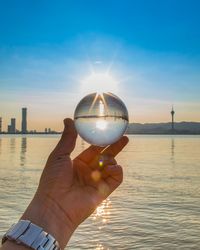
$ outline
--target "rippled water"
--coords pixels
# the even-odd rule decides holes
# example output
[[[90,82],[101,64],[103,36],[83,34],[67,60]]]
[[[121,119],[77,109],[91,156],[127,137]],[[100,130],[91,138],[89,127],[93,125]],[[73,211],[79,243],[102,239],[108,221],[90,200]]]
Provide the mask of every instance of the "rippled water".
[[[67,249],[163,249],[200,249],[200,136],[130,136],[130,143],[117,159],[124,169],[124,182],[96,211],[93,215],[82,224],[72,237]],[[58,136],[29,136],[25,137],[17,136],[0,136],[0,234],[2,235],[14,221],[15,223],[26,207],[36,189],[39,178],[47,157],[50,152],[58,140]],[[83,141],[79,140],[74,156],[87,146]]]

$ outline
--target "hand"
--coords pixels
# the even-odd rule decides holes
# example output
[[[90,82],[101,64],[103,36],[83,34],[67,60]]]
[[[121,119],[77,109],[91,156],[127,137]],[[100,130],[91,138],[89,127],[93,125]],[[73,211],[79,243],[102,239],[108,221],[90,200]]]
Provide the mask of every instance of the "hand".
[[[34,198],[22,217],[24,219],[29,219],[34,223],[43,227],[48,232],[52,234],[58,241],[61,247],[64,248],[76,227],[90,215],[102,201],[118,187],[122,181],[123,175],[122,168],[116,162],[114,158],[124,147],[128,143],[128,139],[125,135],[117,142],[105,148],[94,146],[90,146],[80,154],[73,160],[70,159],[70,154],[73,150],[75,146],[77,134],[74,126],[74,122],[70,119],[65,119],[64,121],[65,129],[59,142],[51,154],[48,159],[40,180],[39,186]],[[106,155],[107,159],[101,167],[99,164],[99,158],[101,154]]]

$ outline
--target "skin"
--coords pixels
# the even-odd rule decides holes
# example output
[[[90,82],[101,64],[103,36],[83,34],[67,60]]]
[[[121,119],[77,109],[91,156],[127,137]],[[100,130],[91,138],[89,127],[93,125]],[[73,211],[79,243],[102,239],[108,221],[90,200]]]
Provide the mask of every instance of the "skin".
[[[118,165],[114,158],[125,146],[128,142],[128,138],[124,136],[117,142],[105,148],[95,146],[91,146],[78,155],[75,159],[71,160],[70,155],[75,147],[77,135],[73,120],[66,118],[64,122],[65,127],[61,138],[57,145],[50,155],[48,159],[40,179],[39,185],[35,195],[30,204],[20,219],[27,219],[41,227],[47,232],[53,235],[62,249],[66,246],[75,229],[89,216],[93,213],[97,206],[105,199],[121,184],[123,177],[122,167]],[[7,240],[0,249],[5,250],[26,250],[28,248]],[[103,167],[99,165],[99,158],[102,154],[107,156],[104,161]]]

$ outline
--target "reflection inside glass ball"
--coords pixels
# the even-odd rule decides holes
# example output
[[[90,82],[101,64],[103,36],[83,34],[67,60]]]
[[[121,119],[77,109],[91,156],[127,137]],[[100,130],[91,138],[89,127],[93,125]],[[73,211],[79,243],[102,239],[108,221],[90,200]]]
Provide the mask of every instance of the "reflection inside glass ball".
[[[106,146],[111,144],[117,141],[124,133],[128,125],[128,113],[127,109],[125,105],[120,98],[113,94],[109,93],[97,94],[98,93],[93,93],[84,97],[79,103],[76,108],[74,115],[75,124],[77,131],[82,138],[89,143],[95,145],[102,146]]]

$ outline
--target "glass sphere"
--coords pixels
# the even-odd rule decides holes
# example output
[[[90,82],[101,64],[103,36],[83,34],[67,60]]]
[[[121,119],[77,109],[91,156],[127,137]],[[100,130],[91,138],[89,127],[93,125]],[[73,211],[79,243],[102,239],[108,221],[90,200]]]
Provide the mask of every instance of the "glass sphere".
[[[74,116],[75,126],[78,133],[84,140],[93,145],[104,146],[110,145],[120,139],[126,130],[128,123],[128,113],[127,109],[125,105],[120,98],[115,95],[111,93],[105,93],[101,94],[93,93],[84,97],[78,104],[75,110]]]

